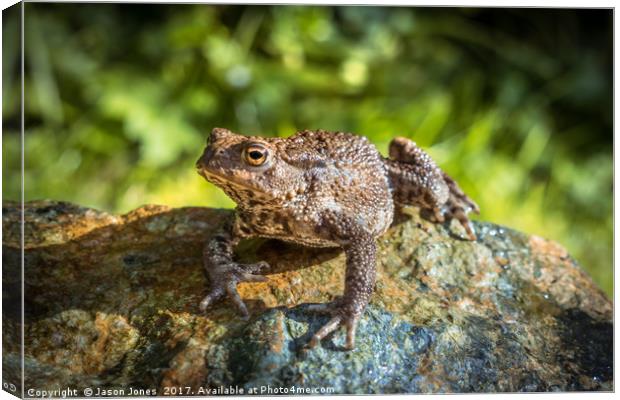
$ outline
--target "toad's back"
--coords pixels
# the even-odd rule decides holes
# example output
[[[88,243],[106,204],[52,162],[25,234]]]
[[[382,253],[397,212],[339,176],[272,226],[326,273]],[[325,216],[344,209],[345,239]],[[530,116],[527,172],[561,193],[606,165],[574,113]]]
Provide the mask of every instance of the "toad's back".
[[[364,137],[342,132],[320,131],[302,131],[285,140],[286,149],[283,153],[289,158],[288,162],[301,164],[306,167],[311,188],[308,193],[309,199],[308,205],[322,212],[331,211],[343,220],[350,219],[360,224],[375,236],[382,234],[390,225],[393,217],[394,207],[387,171],[382,157],[376,148]]]

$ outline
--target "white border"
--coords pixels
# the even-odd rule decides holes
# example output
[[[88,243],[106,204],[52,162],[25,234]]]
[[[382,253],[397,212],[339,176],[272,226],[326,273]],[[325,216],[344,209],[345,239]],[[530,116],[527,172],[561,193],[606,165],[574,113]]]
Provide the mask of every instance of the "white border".
[[[517,2],[492,0],[479,0],[474,2],[461,0],[437,1],[393,0],[383,3],[376,1],[361,0],[351,1],[334,1],[316,0],[309,2],[305,2],[293,0],[285,1],[229,1],[225,0],[215,1],[188,1],[160,0],[142,1],[138,0],[131,3],[194,3],[217,4],[300,4],[333,5],[427,6],[490,7],[532,7],[543,8],[548,7],[571,8],[615,8],[615,2],[602,0],[591,0],[587,2],[574,0],[570,1],[546,0]],[[489,397],[500,399],[522,399],[541,396],[552,399],[565,399],[569,400],[586,398],[601,399],[611,399],[615,397],[615,393],[600,393],[586,392],[584,393],[550,393],[528,394],[458,394],[473,399],[483,399]],[[617,194],[617,190],[620,179],[616,173],[617,164],[614,156],[614,298],[620,283],[620,279],[615,272],[615,262],[619,241],[615,233],[618,226],[615,211],[620,203]],[[618,54],[615,49],[619,38],[618,31],[615,27],[615,10],[614,13],[614,155],[618,153],[620,146],[616,140],[616,128],[615,119],[620,109],[615,101],[618,91],[615,79],[618,68]],[[614,329],[614,382],[616,382],[616,370],[618,366],[618,355],[615,351],[615,345],[618,338],[618,330]],[[3,10],[17,2],[13,0],[0,0]],[[16,398],[5,391],[0,390],[0,400]],[[297,399],[312,398],[311,396],[279,396],[278,399]],[[614,321],[618,320],[618,309],[614,306]],[[350,396],[346,395],[337,397],[343,399],[352,399],[358,396]],[[450,395],[432,395],[436,398],[446,398]],[[404,396],[406,395],[390,395],[391,398]],[[111,3],[107,1],[91,1],[91,2]],[[23,170],[23,144],[22,146],[22,172]],[[90,3],[86,1],[76,1],[76,3]],[[2,84],[0,75],[0,94],[2,89]],[[23,172],[22,174],[22,199],[23,195]],[[23,289],[23,265],[22,267],[22,291]],[[181,397],[189,399],[195,399],[195,397]],[[240,399],[248,397],[234,396]],[[23,75],[23,58],[22,60],[22,77]],[[23,108],[22,110],[22,127],[23,125]],[[23,81],[22,83],[22,99],[23,97]],[[2,36],[0,29],[0,44]],[[0,377],[2,368],[0,364]],[[22,376],[22,388],[24,387]],[[124,3],[119,1],[115,3]]]

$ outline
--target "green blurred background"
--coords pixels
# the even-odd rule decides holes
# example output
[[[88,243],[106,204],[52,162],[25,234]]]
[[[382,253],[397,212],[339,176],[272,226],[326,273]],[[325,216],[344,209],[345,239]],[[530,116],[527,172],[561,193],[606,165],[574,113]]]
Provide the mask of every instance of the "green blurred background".
[[[115,212],[125,212],[146,203],[186,206],[234,207],[230,199],[195,173],[194,166],[211,128],[217,125],[247,134],[288,136],[300,128],[349,131],[368,136],[384,154],[392,136],[409,136],[428,151],[481,206],[481,219],[557,240],[567,247],[608,294],[612,294],[612,10],[403,8],[355,7],[66,4],[26,3],[25,200],[44,198],[66,200]],[[14,102],[4,101],[3,199],[19,199],[19,106]],[[4,46],[3,98],[18,98],[18,43]],[[4,33],[17,38],[18,26],[5,18]]]

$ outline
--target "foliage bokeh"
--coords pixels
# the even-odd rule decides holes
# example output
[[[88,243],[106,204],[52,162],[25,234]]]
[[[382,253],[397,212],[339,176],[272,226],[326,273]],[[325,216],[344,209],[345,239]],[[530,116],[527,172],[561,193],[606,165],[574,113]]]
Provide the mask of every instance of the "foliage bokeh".
[[[197,176],[193,167],[211,127],[222,126],[247,134],[287,136],[302,128],[349,131],[368,136],[384,154],[393,135],[409,136],[426,149],[480,205],[484,219],[557,240],[567,247],[609,295],[612,290],[612,120],[612,10],[261,6],[73,4],[26,3],[25,199],[48,198],[66,200],[121,213],[146,203],[232,207],[233,203],[220,191]],[[19,105],[4,101],[3,198],[19,200]],[[4,96],[16,96],[18,66],[17,47],[3,49],[8,65],[3,68]],[[4,24],[5,35],[16,27]]]

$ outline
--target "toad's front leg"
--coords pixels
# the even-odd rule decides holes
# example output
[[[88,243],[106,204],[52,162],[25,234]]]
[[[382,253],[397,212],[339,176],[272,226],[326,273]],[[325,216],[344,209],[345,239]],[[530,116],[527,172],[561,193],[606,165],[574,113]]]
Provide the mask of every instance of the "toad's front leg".
[[[346,271],[344,295],[333,303],[315,306],[313,310],[320,311],[328,310],[332,316],[331,320],[314,334],[308,345],[309,348],[313,348],[326,336],[341,326],[346,327],[346,348],[350,350],[354,348],[357,325],[371,297],[374,287],[376,272],[376,243],[374,238],[369,234],[364,233],[351,238],[348,243],[343,246],[346,254]]]
[[[210,280],[210,291],[200,304],[200,308],[203,312],[213,303],[227,296],[235,305],[245,320],[249,315],[246,307],[239,295],[236,288],[237,284],[241,282],[261,282],[267,279],[263,276],[254,274],[268,268],[268,264],[263,262],[248,264],[241,264],[233,261],[233,250],[240,238],[235,229],[233,220],[229,219],[221,230],[209,240],[205,246],[203,254],[205,268]]]

